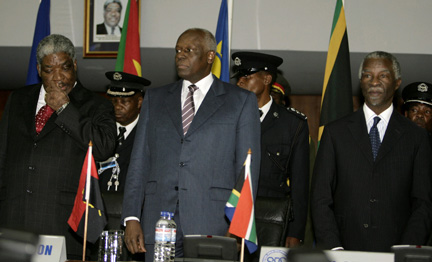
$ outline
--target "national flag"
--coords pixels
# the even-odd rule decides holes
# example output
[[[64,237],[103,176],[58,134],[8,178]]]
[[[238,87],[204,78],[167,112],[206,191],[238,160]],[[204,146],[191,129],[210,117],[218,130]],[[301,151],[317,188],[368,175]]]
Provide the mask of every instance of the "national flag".
[[[142,77],[141,64],[140,46],[139,25],[139,14],[137,0],[129,0],[128,3],[125,15],[119,47],[117,57],[116,63],[115,70],[124,72]]]
[[[227,0],[222,0],[220,8],[215,38],[216,38],[217,48],[216,56],[212,68],[212,73],[221,80],[225,82],[229,82],[229,36],[228,6]]]
[[[84,238],[86,202],[89,202],[88,214],[87,241],[92,243],[96,242],[107,223],[103,202],[99,186],[98,175],[95,163],[92,154],[92,147],[89,146],[81,173],[78,189],[73,209],[68,221],[69,226],[80,236]]]
[[[252,185],[251,172],[250,170],[251,154],[249,150],[245,163],[230,197],[229,198],[225,208],[225,213],[231,222],[229,229],[229,233],[245,239],[246,246],[247,246],[250,253],[256,252],[258,243],[257,239],[254,212],[254,203]]]
[[[39,43],[42,39],[50,34],[50,0],[41,0],[38,11],[36,23],[33,40],[31,52],[29,62],[27,75],[26,84],[27,85],[35,84],[41,82],[41,80],[38,74],[36,65],[37,65],[36,53],[37,47]]]
[[[349,49],[346,22],[344,8],[342,0],[337,0],[334,16],[330,40],[327,57],[321,103],[321,108],[320,123],[318,140],[319,142],[325,125],[352,112],[353,111],[351,75]]]

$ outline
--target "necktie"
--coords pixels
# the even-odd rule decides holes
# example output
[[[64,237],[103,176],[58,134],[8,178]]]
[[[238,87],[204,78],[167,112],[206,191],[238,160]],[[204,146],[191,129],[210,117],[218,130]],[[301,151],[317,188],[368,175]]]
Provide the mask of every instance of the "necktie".
[[[37,135],[41,132],[46,123],[54,111],[52,108],[47,105],[44,105],[38,112],[35,118],[35,122],[36,130]]]
[[[115,27],[111,27],[111,35],[114,35]]]
[[[119,133],[117,139],[117,147],[120,146],[121,146],[125,139],[124,134],[126,132],[126,128],[125,127],[121,127],[120,125],[119,129]]]
[[[369,135],[371,143],[373,156],[375,161],[379,149],[381,144],[381,142],[379,132],[377,126],[378,122],[382,119],[377,116],[375,118],[374,116],[374,121],[373,125],[370,130]]]
[[[194,85],[190,85],[189,87],[189,91],[185,101],[184,104],[182,111],[182,121],[184,134],[185,136],[193,119],[194,118],[195,110],[193,98],[193,94],[198,88],[198,87]]]

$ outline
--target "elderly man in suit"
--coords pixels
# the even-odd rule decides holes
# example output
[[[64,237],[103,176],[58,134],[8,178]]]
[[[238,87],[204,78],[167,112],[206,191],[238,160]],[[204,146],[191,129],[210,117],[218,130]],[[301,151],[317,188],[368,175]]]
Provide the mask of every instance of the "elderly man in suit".
[[[68,226],[67,222],[73,207],[82,168],[89,142],[93,142],[93,155],[96,160],[105,160],[114,150],[116,133],[113,108],[108,100],[87,90],[77,79],[77,66],[74,47],[69,39],[61,35],[54,34],[42,39],[37,48],[37,68],[43,83],[17,89],[9,97],[0,125],[0,204],[0,227],[17,228],[41,234],[54,235],[64,235],[66,239],[68,259],[82,258],[82,241]]]
[[[131,253],[146,252],[146,260],[151,261],[153,257],[155,226],[162,210],[175,213],[174,218],[177,224],[176,256],[182,256],[182,236],[192,234],[225,235],[229,227],[224,214],[224,208],[242,168],[249,148],[252,150],[252,164],[251,169],[254,191],[256,193],[259,172],[260,152],[260,124],[256,98],[254,94],[238,87],[221,81],[211,74],[211,68],[215,57],[216,43],[214,36],[207,30],[194,28],[187,30],[180,35],[175,48],[176,52],[175,61],[177,72],[181,80],[159,88],[149,89],[146,93],[143,104],[126,184],[122,216],[126,221],[125,241]],[[188,113],[194,119],[189,122]]]
[[[276,80],[277,68],[283,62],[282,58],[268,54],[252,52],[237,52],[232,54],[232,58],[235,64],[234,69],[238,80],[237,85],[247,90],[254,92],[257,97],[259,110],[263,113],[260,118],[261,122],[261,165],[257,196],[283,198],[290,195],[292,201],[294,218],[289,225],[286,241],[285,246],[290,247],[299,246],[304,237],[308,208],[309,186],[309,131],[305,115],[294,109],[277,104],[270,94],[272,86]]]
[[[323,135],[315,163],[312,186],[311,210],[317,245],[326,249],[338,249],[389,252],[392,245],[403,244],[422,245],[426,244],[432,224],[431,183],[431,151],[427,132],[397,112],[392,103],[393,97],[401,82],[400,66],[395,57],[387,52],[377,51],[367,55],[362,62],[359,73],[361,89],[366,103],[356,112],[326,126]]]

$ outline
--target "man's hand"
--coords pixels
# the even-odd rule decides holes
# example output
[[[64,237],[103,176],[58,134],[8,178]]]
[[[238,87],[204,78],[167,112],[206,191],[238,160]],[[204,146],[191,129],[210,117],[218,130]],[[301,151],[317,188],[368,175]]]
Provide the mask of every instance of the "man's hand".
[[[46,104],[56,111],[57,110],[63,105],[69,102],[69,98],[66,92],[58,87],[57,86],[57,85],[53,83],[49,86],[45,87],[46,92],[45,99]]]
[[[144,246],[144,237],[143,232],[141,226],[139,222],[135,220],[131,220],[126,222],[125,235],[125,242],[128,249],[132,254],[146,252],[146,250]]]
[[[301,241],[299,239],[292,237],[287,237],[286,240],[285,247],[290,248],[297,247],[301,245]]]

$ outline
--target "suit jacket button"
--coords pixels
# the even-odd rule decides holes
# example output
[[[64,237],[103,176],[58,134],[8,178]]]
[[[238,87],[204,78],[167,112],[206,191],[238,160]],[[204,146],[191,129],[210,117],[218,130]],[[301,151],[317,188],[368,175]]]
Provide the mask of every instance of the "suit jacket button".
[[[372,203],[374,203],[378,200],[374,199],[370,199],[371,204]]]
[[[183,144],[184,140],[185,139],[181,139],[181,144]]]
[[[27,189],[26,191],[27,193],[32,194],[33,192],[31,190]]]
[[[186,165],[182,162],[180,162],[179,165],[180,167],[184,167]]]
[[[175,186],[174,190],[175,188],[175,191],[178,191],[178,186]]]
[[[362,225],[365,227],[363,228],[368,228],[370,226],[367,224]]]

